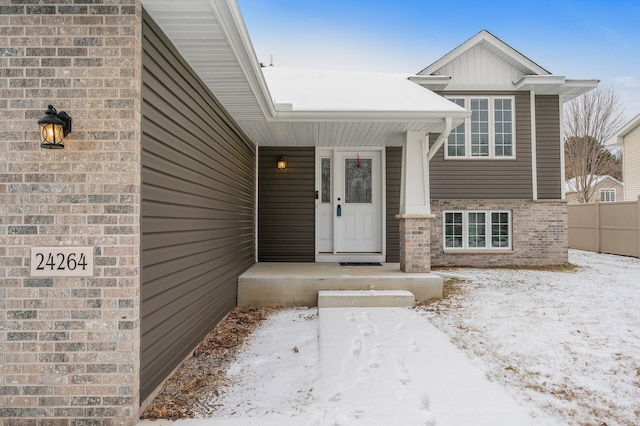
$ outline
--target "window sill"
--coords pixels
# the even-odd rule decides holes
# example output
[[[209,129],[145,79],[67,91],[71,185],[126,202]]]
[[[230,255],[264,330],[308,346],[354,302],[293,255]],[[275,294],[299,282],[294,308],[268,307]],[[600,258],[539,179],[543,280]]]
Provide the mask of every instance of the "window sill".
[[[467,156],[463,157],[449,156],[445,156],[444,159],[447,160],[477,160],[496,160],[503,161],[510,160],[514,160],[518,159],[514,156],[508,157],[501,157],[503,156],[497,157],[481,156],[469,157]]]
[[[455,249],[449,248],[444,250],[444,254],[470,254],[474,255],[479,254],[512,254],[514,253],[513,249]]]

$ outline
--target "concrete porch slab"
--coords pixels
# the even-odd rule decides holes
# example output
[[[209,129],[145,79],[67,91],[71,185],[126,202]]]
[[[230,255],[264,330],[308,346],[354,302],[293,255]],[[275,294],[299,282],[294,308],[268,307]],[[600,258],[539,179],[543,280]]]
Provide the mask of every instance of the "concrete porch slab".
[[[431,273],[402,273],[398,263],[386,263],[379,266],[342,266],[338,263],[285,263],[264,262],[255,264],[238,278],[238,306],[318,306],[318,291],[323,290],[405,290],[414,294],[415,300],[419,301],[442,297],[443,279],[438,275]]]

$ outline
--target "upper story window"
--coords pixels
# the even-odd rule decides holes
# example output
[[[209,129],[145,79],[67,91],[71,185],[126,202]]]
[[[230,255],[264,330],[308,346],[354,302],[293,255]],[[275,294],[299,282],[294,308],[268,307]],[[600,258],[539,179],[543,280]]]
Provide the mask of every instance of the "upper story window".
[[[601,188],[599,191],[600,197],[600,201],[605,202],[615,202],[616,200],[616,189],[614,188]]]
[[[445,151],[445,158],[515,158],[514,98],[493,96],[487,97],[476,96],[448,98],[449,100],[471,111],[471,117],[466,119],[464,123],[452,130],[448,138]]]

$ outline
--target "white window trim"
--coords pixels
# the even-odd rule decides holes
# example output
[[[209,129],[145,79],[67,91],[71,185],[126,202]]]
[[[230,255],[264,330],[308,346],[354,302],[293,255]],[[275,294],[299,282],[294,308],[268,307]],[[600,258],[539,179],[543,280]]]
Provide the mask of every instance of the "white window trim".
[[[516,159],[516,115],[515,96],[481,96],[452,96],[447,96],[447,99],[464,99],[466,109],[470,112],[470,99],[487,99],[489,106],[489,156],[471,156],[471,118],[466,118],[464,123],[465,129],[465,156],[448,156],[448,137],[445,142],[444,147],[444,159],[467,160],[511,160]],[[495,108],[494,99],[510,99],[512,103],[512,156],[495,156]]]
[[[602,202],[616,202],[617,196],[617,192],[616,188],[600,188],[599,191],[599,200]],[[612,197],[608,196],[607,195],[608,200],[603,200],[603,195],[604,193],[613,194],[613,199],[609,199]]]
[[[511,252],[513,241],[513,229],[512,212],[508,210],[445,210],[442,216],[442,241],[443,249],[447,252]],[[509,232],[508,233],[509,243],[508,247],[491,247],[492,236],[491,233],[491,213],[508,213]],[[485,213],[485,247],[468,247],[468,241],[469,234],[468,229],[468,217],[469,213]],[[446,213],[462,213],[462,224],[463,230],[462,234],[463,242],[463,247],[446,247]]]

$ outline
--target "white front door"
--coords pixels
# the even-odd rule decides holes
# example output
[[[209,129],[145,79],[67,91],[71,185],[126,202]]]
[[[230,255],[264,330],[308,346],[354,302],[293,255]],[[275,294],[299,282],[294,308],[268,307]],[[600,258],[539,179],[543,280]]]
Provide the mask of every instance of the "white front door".
[[[340,149],[328,150],[318,150],[317,162],[318,176],[316,261],[384,261],[383,240],[384,231],[383,226],[383,151],[367,149]]]

